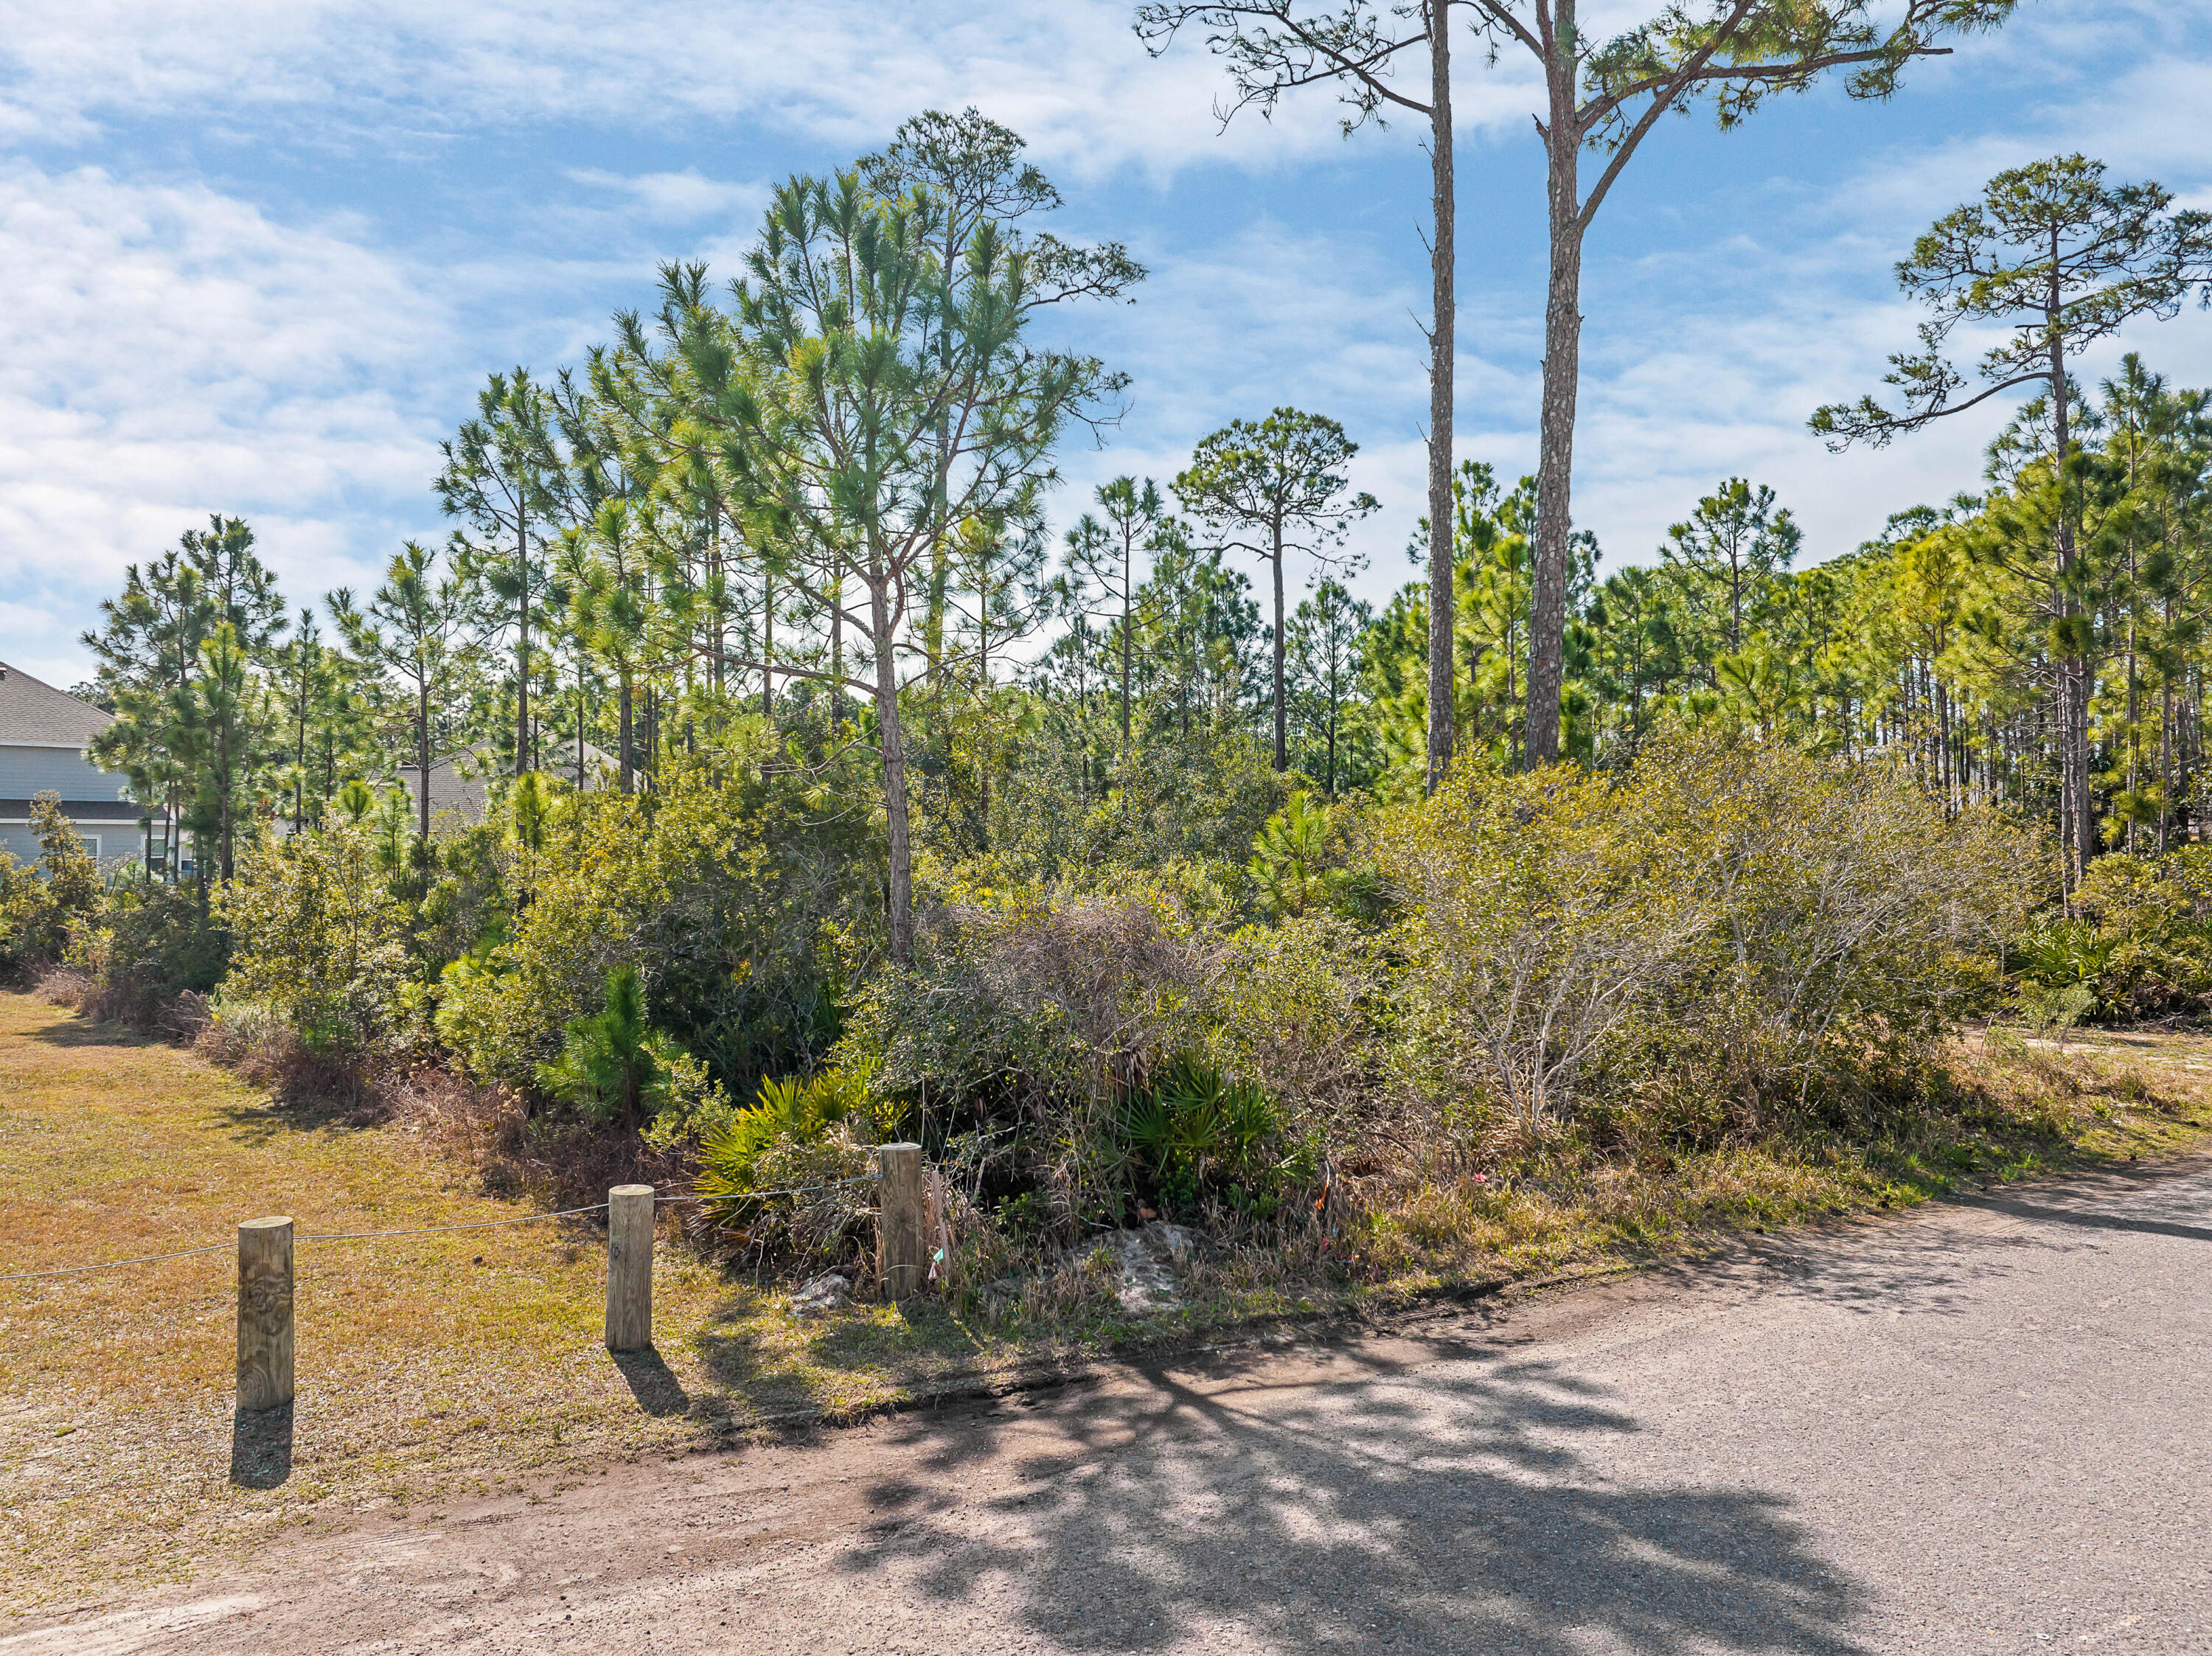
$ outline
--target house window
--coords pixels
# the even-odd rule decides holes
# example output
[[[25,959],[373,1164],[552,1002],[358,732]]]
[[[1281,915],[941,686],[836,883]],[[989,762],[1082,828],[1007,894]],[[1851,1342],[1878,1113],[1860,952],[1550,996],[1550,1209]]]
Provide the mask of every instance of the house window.
[[[99,835],[79,835],[80,840],[88,854],[97,862],[100,854],[100,840]]]

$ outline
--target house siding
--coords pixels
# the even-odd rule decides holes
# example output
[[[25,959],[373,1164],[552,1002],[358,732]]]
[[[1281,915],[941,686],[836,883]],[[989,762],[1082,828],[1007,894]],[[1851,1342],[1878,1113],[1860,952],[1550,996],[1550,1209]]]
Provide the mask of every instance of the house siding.
[[[138,858],[143,851],[143,831],[133,825],[103,824],[80,828],[80,836],[92,852],[105,865],[123,858]],[[0,846],[22,864],[36,864],[41,852],[37,835],[26,824],[0,823]]]
[[[85,761],[81,751],[74,749],[0,745],[0,799],[27,800],[42,792],[58,793],[65,810],[73,802],[112,802],[126,797],[127,790],[121,777],[102,773]],[[109,822],[82,830],[88,841],[96,841],[98,855],[106,862],[134,852],[143,846],[142,833],[134,826]],[[38,840],[26,822],[0,821],[0,843],[20,862],[33,862],[39,857]]]
[[[65,803],[73,800],[112,801],[126,796],[124,778],[102,773],[85,760],[80,749],[0,745],[0,798],[25,798],[47,790],[58,792]]]

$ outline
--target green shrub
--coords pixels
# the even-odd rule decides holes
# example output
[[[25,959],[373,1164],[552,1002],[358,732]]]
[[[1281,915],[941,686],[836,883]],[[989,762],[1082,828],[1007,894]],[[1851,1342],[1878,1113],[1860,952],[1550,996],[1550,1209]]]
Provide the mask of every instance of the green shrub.
[[[1189,1214],[1209,1195],[1267,1218],[1276,1211],[1275,1180],[1283,1129],[1274,1100],[1255,1083],[1228,1079],[1205,1060],[1187,1055],[1172,1059],[1146,1087],[1131,1094],[1122,1107],[1121,1131],[1144,1192],[1154,1196],[1162,1210]]]
[[[0,850],[0,970],[13,972],[54,964],[64,959],[72,928],[93,915],[101,901],[100,869],[52,792],[44,792],[32,800],[31,824],[41,844],[37,864],[27,868]]]
[[[653,1113],[641,1134],[646,1145],[655,1151],[693,1157],[737,1113],[724,1086],[696,1056],[672,1043],[658,1086],[650,1099]]]
[[[2034,860],[2023,837],[1990,813],[1972,810],[1954,818],[1899,772],[1717,733],[1655,738],[1615,782],[1565,767],[1514,778],[1462,767],[1434,798],[1396,814],[1377,842],[1411,911],[1396,936],[1409,963],[1401,1006],[1406,1079],[1433,1101],[1534,1134],[1587,1096],[1632,1104],[1688,1131],[1754,1128],[1776,1108],[1848,1107],[1924,1059],[1930,1042],[1997,991],[1987,962],[2024,912]]]
[[[784,779],[763,783],[757,768],[671,763],[651,797],[552,790],[531,831],[538,848],[507,863],[515,910],[512,921],[484,905],[476,943],[439,978],[437,1030],[481,1079],[523,1086],[560,1052],[569,1024],[600,1009],[607,973],[623,963],[647,963],[644,986],[651,1022],[678,1041],[733,1094],[748,1094],[763,1076],[811,1066],[836,1037],[842,959],[866,969],[877,927],[872,842],[841,812],[811,804]],[[465,929],[456,923],[447,941],[460,943]]]
[[[1858,1131],[1864,1108],[1917,1086],[1934,1043],[1970,1014],[1994,1010],[2004,987],[1993,966],[2002,938],[2016,931],[2033,900],[2042,864],[2034,840],[1997,811],[1974,806],[1952,814],[1900,767],[1811,755],[1784,745],[1711,732],[1653,742],[1632,769],[1623,798],[1657,846],[1653,877],[1683,884],[1709,919],[1691,963],[1638,1030],[1652,1083],[1720,1097],[1730,1120],[1753,1125],[1769,1110],[1813,1107],[1829,1113],[1835,1125]]]
[[[2094,992],[2087,982],[2079,981],[2055,986],[2028,980],[2021,982],[2015,994],[2015,1006],[2023,1022],[2038,1035],[2061,1034],[2074,1026],[2093,1005]]]
[[[697,1224],[727,1247],[757,1259],[774,1259],[787,1265],[845,1263],[849,1268],[862,1259],[872,1242],[872,1192],[866,1178],[873,1166],[870,1153],[841,1128],[808,1138],[781,1132],[760,1146],[744,1167],[742,1180],[733,1184],[709,1162],[696,1181],[696,1192],[709,1198],[702,1203]]]
[[[1119,786],[1085,816],[1070,868],[1050,870],[1150,870],[1180,862],[1209,864],[1231,883],[1249,858],[1254,841],[1271,816],[1285,805],[1290,792],[1290,779],[1273,768],[1264,749],[1246,732],[1196,731],[1182,741],[1140,744],[1119,774]]]
[[[1381,839],[1384,864],[1411,909],[1400,938],[1409,964],[1403,990],[1415,1083],[1443,1099],[1475,1099],[1532,1133],[1571,1102],[1583,1077],[1627,1036],[1631,1022],[1686,972],[1712,916],[1669,862],[1662,840],[1605,779],[1565,767],[1528,775],[1506,775],[1462,764],[1431,798],[1401,810]]]
[[[0,848],[0,973],[11,976],[32,964],[44,926],[46,898],[35,866],[24,864],[5,848]]]
[[[217,912],[234,945],[223,989],[225,998],[264,1004],[292,1028],[310,1052],[339,1057],[358,1056],[402,1031],[404,1013],[402,990],[409,977],[405,907],[393,894],[374,837],[362,828],[343,823],[280,840],[265,832],[245,851],[234,882],[221,895]]]
[[[696,1191],[710,1199],[708,1211],[727,1223],[744,1215],[745,1192],[767,1187],[758,1176],[758,1162],[781,1142],[805,1145],[825,1140],[841,1125],[865,1124],[869,1102],[866,1085],[852,1075],[831,1071],[805,1079],[771,1080],[762,1083],[753,1105],[730,1115],[703,1144]]]
[[[183,995],[213,993],[222,982],[230,960],[229,934],[192,889],[138,879],[115,884],[94,914],[80,923],[71,939],[68,961],[88,980],[81,1010],[90,1015],[148,1028],[160,1022],[165,1011]]]
[[[2010,941],[2006,960],[2026,1002],[2038,998],[2033,992],[2084,988],[2081,1016],[2106,1022],[2198,1016],[2212,1009],[2212,846],[2190,846],[2158,858],[2112,853],[2092,861],[2075,896],[2075,919],[2052,913],[2037,916]]]
[[[1208,993],[1206,1049],[1225,1070],[1251,1078],[1277,1099],[1291,1119],[1304,1125],[1349,1131],[1358,1109],[1385,1078],[1387,1052],[1393,1029],[1394,963],[1385,941],[1334,913],[1316,913],[1276,925],[1246,927],[1227,939],[1219,977]]]
[[[840,1060],[869,1077],[887,1125],[921,1136],[933,1157],[959,1167],[982,1208],[1031,1238],[1072,1238],[1095,1222],[1125,1222],[1147,1198],[1188,1212],[1213,1201],[1249,1208],[1275,1192],[1279,1168],[1340,1118],[1347,1119],[1374,1075],[1384,969],[1355,926],[1327,914],[1225,936],[1222,914],[1196,913],[1158,889],[1116,895],[1016,895],[998,904],[949,904],[927,914],[911,969],[882,971],[855,995]]]
[[[1012,1123],[1031,1116],[1056,1120],[1074,1101],[1117,1099],[1156,1062],[1201,1042],[1203,1007],[1220,971],[1223,943],[1218,932],[1159,892],[1121,895],[1015,896],[1000,905],[944,905],[924,916],[911,968],[884,968],[852,995],[840,1067],[870,1075],[878,1096],[920,1117],[925,1103],[984,1123]]]
[[[536,1066],[535,1079],[542,1091],[572,1106],[588,1119],[607,1125],[638,1127],[666,1095],[681,1049],[669,1037],[652,1028],[647,1018],[642,980],[635,966],[617,966],[605,976],[601,1010],[568,1024],[562,1049],[556,1059]]]

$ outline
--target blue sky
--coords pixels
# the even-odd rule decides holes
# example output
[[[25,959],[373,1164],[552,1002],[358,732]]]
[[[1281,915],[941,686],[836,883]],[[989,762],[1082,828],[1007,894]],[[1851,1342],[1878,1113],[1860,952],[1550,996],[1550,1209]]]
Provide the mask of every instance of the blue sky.
[[[1134,406],[1104,448],[1068,451],[1054,515],[1071,520],[1097,481],[1125,470],[1167,478],[1206,430],[1285,402],[1335,415],[1363,446],[1357,476],[1384,505],[1362,531],[1373,597],[1407,577],[1402,551],[1421,501],[1425,167],[1409,128],[1340,137],[1325,94],[1218,130],[1218,68],[1195,42],[1149,59],[1121,3],[799,0],[697,8],[652,0],[12,0],[0,52],[0,658],[66,684],[89,666],[76,640],[123,573],[216,511],[248,515],[295,601],[370,578],[402,538],[441,531],[429,485],[437,448],[490,370],[577,361],[615,308],[647,300],[657,261],[701,257],[729,271],[775,179],[849,161],[919,109],[975,104],[1022,132],[1066,197],[1062,234],[1123,240],[1153,271],[1133,305],[1066,313],[1053,327],[1133,376]],[[1577,513],[1613,566],[1649,560],[1667,525],[1723,476],[1769,482],[1806,524],[1808,560],[1849,549],[1897,508],[1974,485],[1997,409],[1882,452],[1831,458],[1803,428],[1815,404],[1872,387],[1912,325],[1888,273],[1914,234],[2002,167],[2077,149],[2212,208],[2212,7],[2134,0],[2026,0],[2010,28],[1917,69],[1890,106],[1857,106],[1829,90],[1776,106],[1727,136],[1700,116],[1665,124],[1606,206],[1589,246]],[[1513,475],[1533,465],[1543,261],[1540,157],[1528,130],[1529,81],[1510,58],[1486,70],[1473,50],[1462,55],[1460,450]],[[2139,327],[2087,367],[2092,378],[2131,346],[2181,384],[2212,384],[2212,315]]]

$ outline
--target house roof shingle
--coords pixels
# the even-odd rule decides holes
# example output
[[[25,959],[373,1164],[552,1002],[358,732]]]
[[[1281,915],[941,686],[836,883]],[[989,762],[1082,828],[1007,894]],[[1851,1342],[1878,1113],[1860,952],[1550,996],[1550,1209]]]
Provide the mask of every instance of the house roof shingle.
[[[4,662],[0,662],[0,746],[31,746],[82,749],[112,721],[112,716]]]

